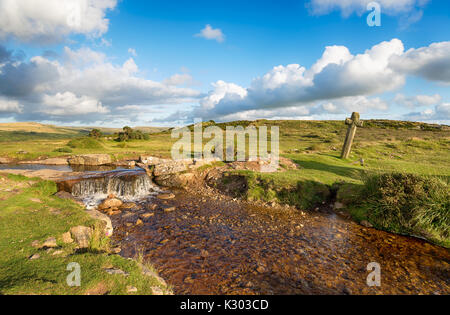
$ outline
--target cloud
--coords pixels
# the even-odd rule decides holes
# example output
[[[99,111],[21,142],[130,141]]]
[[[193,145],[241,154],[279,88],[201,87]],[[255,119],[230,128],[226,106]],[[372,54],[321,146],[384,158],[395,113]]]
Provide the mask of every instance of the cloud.
[[[118,0],[35,0],[31,1],[27,0],[0,0],[0,39],[4,39],[12,37],[24,42],[28,42],[33,41],[50,43],[58,41],[71,34],[81,34],[94,37],[99,37],[108,31],[109,20],[105,18],[106,12],[115,8]]]
[[[21,112],[14,110],[14,117],[24,120],[89,121],[101,119],[113,119],[117,115],[123,115],[119,108],[129,104],[144,106],[167,105],[198,101],[201,92],[188,88],[182,88],[164,83],[146,79],[140,76],[140,71],[134,60],[130,58],[121,64],[112,64],[105,55],[87,48],[75,50],[66,47],[62,56],[56,60],[50,60],[40,56],[33,57],[28,61],[18,61],[11,52],[4,54],[5,48],[0,48],[1,55],[4,60],[0,70],[0,96],[14,102],[19,102],[23,108]],[[5,111],[1,111],[0,115],[5,116]]]
[[[360,112],[361,114],[379,111],[383,112],[388,110],[389,106],[387,102],[378,97],[372,98],[368,98],[364,96],[357,96],[355,97],[347,97],[323,103],[317,107],[312,110],[312,114],[344,114],[355,111]]]
[[[129,48],[128,51],[128,53],[132,55],[133,57],[137,57],[137,53],[135,49],[133,48]]]
[[[215,40],[220,43],[224,42],[225,38],[225,36],[222,31],[221,29],[213,29],[209,24],[205,26],[205,28],[200,31],[201,32],[197,34],[194,36],[204,38],[208,40]]]
[[[304,115],[335,115],[355,111],[367,113],[385,112],[389,110],[388,102],[379,97],[370,97],[401,88],[405,84],[407,76],[413,74],[421,77],[426,80],[446,79],[445,73],[450,69],[448,62],[447,43],[435,43],[425,47],[404,51],[403,43],[398,38],[375,45],[363,53],[354,55],[344,46],[332,46],[326,47],[321,57],[309,68],[296,64],[277,66],[262,76],[254,79],[247,88],[230,82],[218,81],[212,84],[212,90],[190,111],[182,111],[171,115],[171,119],[186,119],[191,120],[196,117],[207,119],[226,120],[232,117],[267,117],[272,114],[276,117],[281,117],[281,112],[288,108]],[[441,100],[440,95],[418,95],[410,98],[398,93],[395,99],[395,103],[408,107],[430,106],[437,105]],[[434,64],[439,64],[440,72],[435,74],[431,69],[435,68]]]
[[[403,94],[397,94],[394,99],[395,103],[396,103],[405,107],[412,108],[427,106],[431,106],[439,104],[441,102],[442,98],[439,94],[431,95],[422,95],[410,96],[406,96]]]
[[[85,96],[77,97],[74,93],[70,92],[63,93],[58,93],[54,95],[43,95],[42,106],[39,108],[39,112],[49,115],[54,116],[73,116],[96,113],[107,113],[110,111],[102,105],[102,103],[95,99]]]
[[[7,114],[14,113],[21,113],[22,111],[22,107],[19,103],[18,101],[11,100],[0,98],[0,113],[4,114],[5,113],[9,113]]]
[[[194,84],[194,80],[192,76],[189,74],[183,73],[185,74],[175,74],[162,82],[165,84],[171,86],[192,85]]]
[[[334,11],[339,10],[345,18],[354,13],[361,15],[367,11],[367,5],[374,0],[311,0],[307,5],[309,8],[312,15],[321,15],[328,14]],[[392,15],[406,14],[417,10],[424,7],[430,0],[377,0],[376,2],[380,4],[383,14]]]
[[[423,47],[416,49],[411,49],[399,56],[393,56],[391,62],[391,66],[395,71],[424,78],[428,80],[446,83],[446,84],[450,84],[450,41],[445,42],[433,43],[427,47]]]
[[[254,79],[248,88],[244,88],[232,83],[219,81],[213,85],[213,89],[200,103],[200,107],[193,113],[196,117],[211,116],[216,117],[223,116],[233,113],[258,109],[269,109],[311,104],[316,101],[320,101],[350,97],[370,95],[393,90],[403,85],[405,81],[404,75],[397,73],[390,68],[390,61],[391,57],[403,54],[404,49],[401,41],[397,39],[376,45],[362,54],[352,55],[345,46],[331,46],[326,48],[321,58],[309,69],[297,64],[275,67],[265,75]],[[356,104],[369,105],[369,103],[362,103],[360,99]]]
[[[408,120],[421,121],[437,121],[441,122],[446,123],[450,122],[450,103],[441,103],[443,104],[436,105],[434,109],[427,109],[423,111],[419,112],[412,112],[405,115],[404,118]]]

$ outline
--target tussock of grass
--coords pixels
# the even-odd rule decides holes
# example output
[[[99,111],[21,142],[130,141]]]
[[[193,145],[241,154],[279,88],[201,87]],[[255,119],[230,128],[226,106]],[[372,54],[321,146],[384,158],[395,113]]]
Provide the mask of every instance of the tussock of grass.
[[[365,184],[360,195],[361,204],[359,210],[363,209],[368,220],[378,228],[398,233],[423,237],[450,248],[450,192],[448,183],[438,178],[401,173],[387,173],[385,174],[369,176],[364,180]]]

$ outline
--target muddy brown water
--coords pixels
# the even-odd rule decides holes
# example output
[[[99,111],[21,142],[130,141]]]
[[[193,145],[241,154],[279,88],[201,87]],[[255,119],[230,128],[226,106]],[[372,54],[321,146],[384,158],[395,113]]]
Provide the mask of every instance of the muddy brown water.
[[[178,191],[175,199],[166,201],[151,199],[145,207],[158,204],[157,210],[140,210],[125,212],[112,218],[115,227],[114,242],[122,247],[122,256],[133,257],[142,252],[146,260],[152,263],[164,279],[173,286],[175,294],[450,294],[450,251],[418,239],[396,235],[366,228],[340,217],[329,211],[325,213],[307,212],[283,208],[279,209],[255,206],[228,198],[207,197]],[[381,287],[369,287],[366,281],[368,275],[367,266],[371,261],[381,264]],[[142,213],[155,213],[152,217],[143,220],[144,226],[133,225]],[[175,206],[176,211],[166,213],[163,208]]]

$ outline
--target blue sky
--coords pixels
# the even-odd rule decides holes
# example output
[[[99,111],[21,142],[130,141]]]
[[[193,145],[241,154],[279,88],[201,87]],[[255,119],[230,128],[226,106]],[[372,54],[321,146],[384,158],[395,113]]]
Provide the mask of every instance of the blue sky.
[[[168,125],[188,123],[195,117],[218,120],[249,119],[342,119],[354,110],[360,111],[364,118],[408,119],[446,123],[450,122],[450,13],[450,2],[442,0],[381,0],[381,27],[368,27],[366,0],[337,1],[331,0],[286,1],[177,1],[101,0],[46,0],[45,5],[52,16],[42,13],[44,4],[33,6],[30,0],[14,0],[22,10],[4,10],[13,5],[13,0],[0,0],[0,85],[0,121],[30,120],[75,125]],[[366,60],[365,52],[378,44],[385,57]],[[327,46],[341,47],[329,50],[324,67],[307,74],[321,58]],[[67,10],[67,6],[80,6],[78,24],[66,25],[74,10]],[[29,26],[23,24],[24,20],[31,21]]]

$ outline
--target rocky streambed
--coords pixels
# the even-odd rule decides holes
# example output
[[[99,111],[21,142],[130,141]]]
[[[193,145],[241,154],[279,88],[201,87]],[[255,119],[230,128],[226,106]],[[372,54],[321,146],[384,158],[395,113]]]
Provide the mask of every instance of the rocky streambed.
[[[206,189],[195,192],[177,191],[174,198],[150,198],[125,211],[112,216],[115,233],[112,240],[122,248],[121,256],[130,257],[141,254],[156,267],[161,276],[174,286],[175,294],[450,294],[450,254],[448,250],[417,239],[390,234],[361,226],[338,216],[325,206],[318,212],[303,212],[295,209],[282,207],[261,207],[218,195]],[[367,282],[367,265],[374,261],[381,265],[381,287],[368,287]]]

